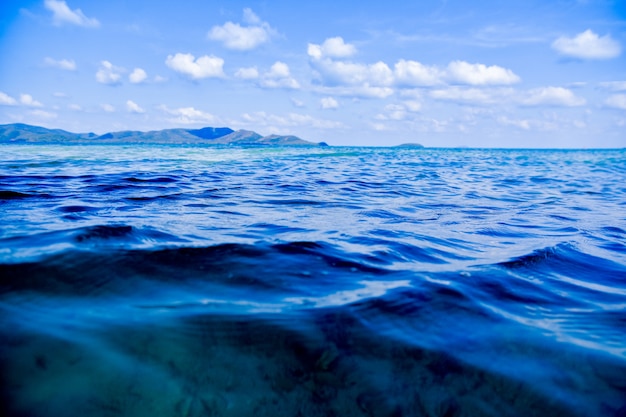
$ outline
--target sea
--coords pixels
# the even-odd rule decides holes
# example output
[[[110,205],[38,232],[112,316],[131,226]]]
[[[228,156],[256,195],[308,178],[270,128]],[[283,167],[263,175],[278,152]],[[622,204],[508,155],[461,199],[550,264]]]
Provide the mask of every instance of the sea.
[[[541,150],[338,147],[236,147],[168,145],[87,145],[1,144],[0,157],[0,414],[8,416],[352,416],[356,417],[567,416],[626,416],[626,150]]]

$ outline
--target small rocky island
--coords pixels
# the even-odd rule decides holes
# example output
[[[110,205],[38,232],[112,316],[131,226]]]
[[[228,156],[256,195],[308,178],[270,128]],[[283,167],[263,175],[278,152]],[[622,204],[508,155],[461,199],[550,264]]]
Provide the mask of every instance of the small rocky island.
[[[307,141],[292,135],[275,135],[263,136],[253,131],[243,130],[236,130],[226,127],[207,127],[199,129],[168,129],[144,132],[140,131],[127,131],[111,132],[100,135],[93,133],[74,133],[59,129],[53,129],[17,123],[0,125],[0,143],[15,143],[102,144],[122,143],[169,144],[226,145],[255,146],[328,146],[325,142],[316,143]]]

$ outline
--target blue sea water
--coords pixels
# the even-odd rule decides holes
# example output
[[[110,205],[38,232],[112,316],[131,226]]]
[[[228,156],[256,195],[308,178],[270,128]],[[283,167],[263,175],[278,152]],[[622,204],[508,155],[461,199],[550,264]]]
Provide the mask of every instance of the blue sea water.
[[[19,416],[443,416],[626,416],[626,150],[500,150],[372,148],[248,148],[147,145],[0,145],[0,413]]]

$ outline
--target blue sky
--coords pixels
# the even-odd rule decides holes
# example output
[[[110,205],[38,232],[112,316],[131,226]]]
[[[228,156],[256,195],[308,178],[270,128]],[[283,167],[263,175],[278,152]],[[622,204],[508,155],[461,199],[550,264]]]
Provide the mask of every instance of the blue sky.
[[[325,141],[333,145],[362,145],[385,146],[414,141],[429,146],[516,147],[626,147],[626,2],[621,0],[364,2],[360,3],[322,0],[314,2],[272,1],[166,1],[4,0],[0,8],[0,123],[20,122],[81,132],[160,129],[178,127],[226,126],[265,133],[294,134],[311,141]]]

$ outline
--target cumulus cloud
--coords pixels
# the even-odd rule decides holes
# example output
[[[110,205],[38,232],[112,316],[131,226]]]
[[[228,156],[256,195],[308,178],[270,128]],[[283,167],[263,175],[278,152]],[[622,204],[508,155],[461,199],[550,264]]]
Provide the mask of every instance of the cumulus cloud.
[[[38,101],[33,99],[33,97],[29,94],[21,94],[20,97],[20,103],[26,106],[35,107],[41,107],[44,105]]]
[[[72,71],[76,70],[76,65],[74,60],[70,60],[64,59],[56,60],[52,58],[48,57],[47,56],[44,60],[44,64],[49,67],[52,67],[65,70]]]
[[[100,66],[96,74],[96,81],[102,84],[113,85],[117,85],[121,83],[121,73],[124,72],[124,69],[120,67],[115,66],[110,62],[105,60],[101,62]]]
[[[257,68],[255,67],[248,67],[244,68],[239,68],[234,75],[238,78],[246,80],[256,79],[259,78],[259,72]]]
[[[79,9],[71,10],[65,1],[59,0],[45,0],[44,3],[45,8],[51,11],[53,15],[53,21],[55,25],[59,26],[65,23],[71,24],[84,27],[90,27],[92,28],[99,27],[100,24],[98,20],[94,18],[89,18]]]
[[[3,92],[0,92],[0,105],[13,106],[17,104],[17,100],[14,98]]]
[[[492,66],[487,66],[483,64],[473,64],[463,61],[452,61],[447,68],[447,76],[451,81],[462,84],[477,85],[509,85],[519,82],[520,78],[509,69],[494,65]]]
[[[128,112],[139,114],[145,113],[145,110],[138,105],[138,104],[131,100],[126,101],[126,107]]]
[[[394,74],[396,83],[402,86],[433,86],[440,83],[444,73],[439,69],[434,66],[427,66],[415,61],[402,59],[397,62],[394,67]]]
[[[291,78],[290,70],[287,64],[277,61],[271,66],[270,70],[263,74],[260,81],[260,86],[267,88],[277,88],[296,89],[301,88],[299,84],[292,76]]]
[[[134,84],[136,84],[141,83],[147,79],[147,73],[141,68],[135,68],[131,74],[129,74],[129,81]]]
[[[108,104],[104,103],[106,104],[101,104],[101,106],[102,110],[108,113],[111,113],[116,111],[115,107],[109,104]]]
[[[327,94],[374,98],[386,98],[394,93],[394,88],[398,88],[401,92],[411,88],[444,86],[451,83],[464,85],[483,86],[508,85],[520,82],[520,77],[509,69],[495,65],[489,66],[478,63],[473,64],[463,61],[454,61],[444,68],[426,65],[417,61],[401,59],[396,62],[392,70],[388,64],[382,61],[371,64],[355,62],[341,58],[351,57],[357,49],[344,42],[342,38],[328,38],[323,44],[309,44],[307,50],[310,65],[314,72],[318,91]],[[442,90],[435,93],[435,98],[471,101],[475,99],[485,102],[492,100],[477,90],[473,91],[455,90]]]
[[[584,105],[586,101],[582,98],[576,96],[571,90],[560,87],[544,87],[530,90],[527,94],[521,101],[523,105],[532,106],[539,106],[543,105],[552,106],[560,106],[571,107]]]
[[[621,54],[621,46],[616,40],[612,39],[610,35],[600,36],[589,29],[571,38],[564,36],[558,38],[552,44],[552,48],[556,50],[559,54],[566,56],[583,59],[609,59],[617,57]]]
[[[394,82],[393,73],[387,64],[381,61],[371,64],[365,64],[342,61],[336,61],[328,59],[314,60],[311,61],[313,67],[319,75],[323,83],[327,85],[352,85],[375,86],[389,86]]]
[[[335,37],[331,38],[327,38],[321,45],[317,44],[308,44],[308,48],[307,51],[308,55],[315,59],[322,59],[323,57],[338,58],[345,58],[356,54],[357,50],[354,45],[345,43],[342,37]]]
[[[605,105],[615,108],[623,110],[626,110],[626,94],[616,94],[609,96],[605,101]]]
[[[325,97],[320,100],[320,105],[322,109],[336,109],[339,107],[339,103],[332,97]]]
[[[207,37],[211,40],[221,42],[227,49],[242,50],[250,50],[255,48],[260,45],[269,41],[276,31],[266,22],[262,22],[260,18],[250,9],[246,8],[243,13],[244,22],[248,23],[248,26],[243,26],[238,23],[234,23],[229,21],[220,26],[215,26],[208,32]]]
[[[205,55],[195,59],[194,55],[190,54],[177,53],[174,55],[168,55],[165,63],[170,68],[195,80],[204,78],[215,77],[224,77],[223,67],[224,61],[223,59],[212,55]]]
[[[218,118],[212,114],[196,109],[193,107],[184,107],[173,109],[171,109],[164,105],[160,105],[159,109],[171,116],[168,121],[178,124],[190,124],[213,123],[218,122]]]
[[[81,111],[83,110],[81,106],[73,103],[74,104],[69,104],[68,107],[70,110],[77,111]]]

